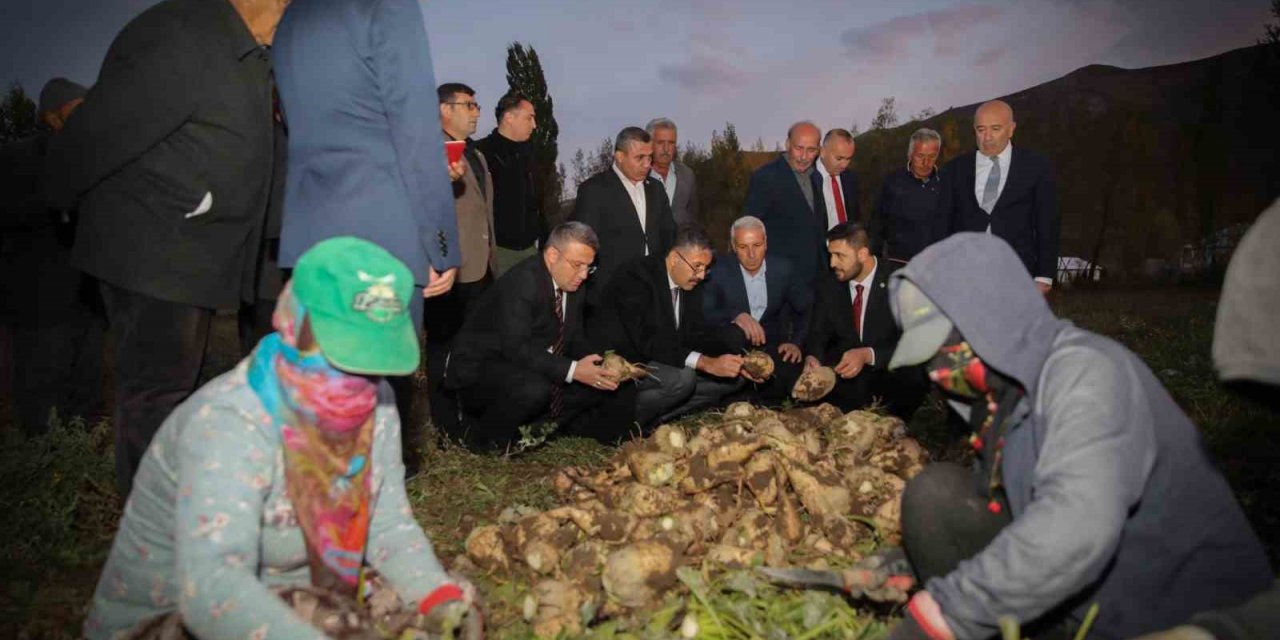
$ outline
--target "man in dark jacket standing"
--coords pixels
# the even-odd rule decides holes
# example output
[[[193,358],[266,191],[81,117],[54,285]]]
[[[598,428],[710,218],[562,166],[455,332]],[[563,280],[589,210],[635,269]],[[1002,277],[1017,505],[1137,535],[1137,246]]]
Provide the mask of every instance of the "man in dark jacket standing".
[[[117,388],[115,413],[117,482],[122,495],[128,495],[134,471],[154,433],[171,410],[195,389],[214,308],[236,308],[241,300],[252,301],[257,255],[273,171],[270,45],[287,0],[167,0],[142,13],[121,31],[107,53],[96,85],[49,149],[46,176],[51,204],[65,211],[78,206],[80,217],[72,263],[102,281],[102,291],[114,337]]]
[[[1048,159],[1024,147],[1015,148],[1011,141],[1016,127],[1012,108],[1004,101],[994,100],[980,106],[973,117],[978,150],[954,158],[944,170],[946,191],[942,199],[944,216],[949,222],[949,233],[969,231],[984,232],[1003,238],[1014,249],[1042,292],[1048,294],[1056,277],[1060,227],[1055,181]]]
[[[494,277],[499,277],[518,262],[536,253],[538,241],[544,233],[544,225],[535,178],[533,148],[529,141],[536,127],[536,112],[531,102],[518,92],[510,91],[499,99],[494,113],[498,124],[491,134],[477,142],[476,146],[486,157],[493,184],[494,231],[496,236],[496,265]]]
[[[811,122],[797,122],[788,131],[786,150],[774,161],[759,168],[750,178],[743,214],[758,217],[770,231],[772,251],[790,261],[804,282],[811,283],[826,269],[824,233],[827,228],[825,204],[822,183],[815,178],[815,161],[819,154],[820,130]]]
[[[947,234],[949,221],[942,217],[941,197],[950,195],[943,187],[941,174],[936,168],[942,144],[941,135],[932,129],[922,128],[914,132],[908,141],[907,166],[894,171],[885,180],[869,224],[872,252],[892,262],[904,265],[926,247]]]
[[[1195,612],[1237,604],[1268,587],[1273,577],[1264,551],[1221,474],[1213,466],[1198,431],[1140,359],[1119,344],[1055,318],[1008,244],[987,234],[962,233],[931,246],[893,276],[891,286],[895,314],[905,331],[889,367],[924,364],[955,410],[972,424],[977,463],[972,471],[951,463],[933,463],[908,484],[901,503],[904,551],[925,589],[912,597],[906,618],[890,638],[983,638],[1000,634],[999,618],[1013,617],[1034,637],[1072,637],[1091,607],[1098,606],[1089,637],[1126,638],[1176,624]]]

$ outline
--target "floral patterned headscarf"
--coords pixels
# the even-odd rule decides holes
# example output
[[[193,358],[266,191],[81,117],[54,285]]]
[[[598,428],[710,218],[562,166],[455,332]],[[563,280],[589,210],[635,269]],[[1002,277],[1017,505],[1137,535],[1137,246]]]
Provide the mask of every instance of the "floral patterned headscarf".
[[[304,534],[312,565],[313,583],[332,583],[331,577],[316,575],[319,566],[352,588],[358,584],[370,523],[371,482],[370,463],[378,385],[374,379],[343,372],[329,364],[317,346],[302,352],[297,346],[305,325],[306,311],[286,284],[273,315],[274,332],[265,337],[255,349],[249,371],[249,382],[278,428],[283,449],[286,490]]]
[[[1023,394],[1021,387],[1005,375],[990,369],[954,328],[947,340],[931,360],[926,363],[929,378],[945,391],[971,405],[970,424],[973,431],[969,440],[979,457],[990,511],[999,514],[1007,501],[1004,494],[1001,468],[1005,435],[1013,425],[1012,414]]]

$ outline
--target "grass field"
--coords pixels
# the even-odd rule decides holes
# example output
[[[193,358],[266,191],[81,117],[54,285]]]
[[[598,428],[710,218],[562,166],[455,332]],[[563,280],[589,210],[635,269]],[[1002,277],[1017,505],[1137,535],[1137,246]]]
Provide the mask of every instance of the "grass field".
[[[0,638],[70,638],[75,636],[113,535],[120,508],[112,479],[110,425],[101,419],[89,425],[77,420],[37,439],[25,440],[6,427],[0,461],[0,560],[5,569],[0,585]],[[1114,338],[1140,354],[1202,431],[1274,561],[1280,558],[1280,442],[1279,417],[1224,392],[1215,381],[1209,354],[1216,293],[1183,289],[1111,291],[1066,291],[1053,294],[1056,311],[1079,325]],[[549,476],[559,466],[596,464],[611,456],[614,450],[584,439],[562,438],[517,457],[479,456],[455,447],[431,448],[425,472],[409,486],[416,516],[431,537],[441,558],[448,560],[460,552],[463,539],[475,524],[493,520],[504,507],[518,503],[544,509],[552,504]],[[853,613],[834,597],[763,590],[752,584],[690,585],[699,596],[657,612],[659,625],[682,607],[715,620],[747,615],[817,632],[811,637],[823,637],[825,630],[858,628],[861,635],[872,635],[883,626],[872,612]],[[516,614],[520,586],[480,581],[482,589],[494,605],[491,620],[500,637],[518,637],[525,631]],[[230,367],[237,357],[233,321],[219,317],[205,377]],[[953,451],[944,433],[941,404],[932,403],[919,412],[911,425],[936,452]],[[596,635],[610,635],[617,630],[607,626]]]

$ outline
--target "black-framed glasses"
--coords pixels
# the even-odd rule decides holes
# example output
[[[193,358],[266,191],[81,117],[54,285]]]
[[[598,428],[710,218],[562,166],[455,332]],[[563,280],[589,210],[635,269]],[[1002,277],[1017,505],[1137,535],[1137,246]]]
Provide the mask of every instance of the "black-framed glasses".
[[[589,263],[579,263],[565,258],[564,260],[569,266],[575,270],[575,272],[585,270],[588,276],[594,274],[598,268],[597,265]]]
[[[680,259],[693,271],[694,275],[698,275],[705,274],[709,267],[709,265],[700,265],[696,266],[688,261],[677,249],[675,252]]]
[[[479,103],[475,101],[468,101],[466,102],[446,102],[445,104],[452,106],[465,106],[468,110],[478,112],[482,109]]]

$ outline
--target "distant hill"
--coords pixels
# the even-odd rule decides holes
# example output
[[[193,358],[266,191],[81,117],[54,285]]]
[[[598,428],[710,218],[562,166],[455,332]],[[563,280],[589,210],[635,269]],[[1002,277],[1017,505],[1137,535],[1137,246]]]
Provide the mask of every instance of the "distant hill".
[[[1062,254],[1096,260],[1116,274],[1138,275],[1150,259],[1177,261],[1185,245],[1202,241],[1222,228],[1251,221],[1280,194],[1280,67],[1277,52],[1258,45],[1191,62],[1134,70],[1099,65],[1087,66],[1056,80],[1003,97],[1014,108],[1018,125],[1013,142],[1045,153],[1055,167],[1062,215]],[[854,167],[861,181],[863,214],[869,216],[885,175],[906,163],[906,140],[921,125],[936,129],[944,136],[944,161],[976,149],[971,126],[976,104],[951,108],[927,120],[858,135]],[[773,157],[775,153],[747,153],[746,164],[755,167]]]

